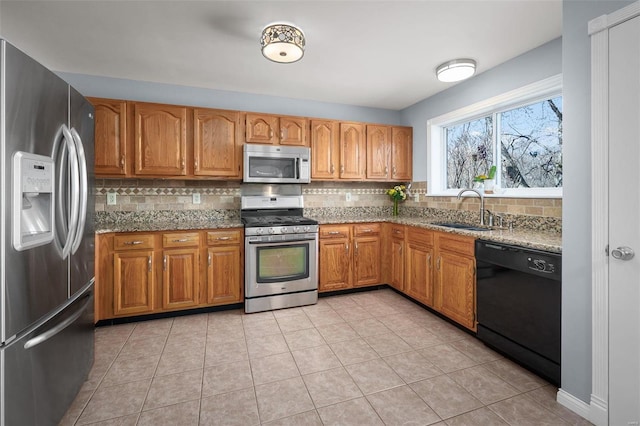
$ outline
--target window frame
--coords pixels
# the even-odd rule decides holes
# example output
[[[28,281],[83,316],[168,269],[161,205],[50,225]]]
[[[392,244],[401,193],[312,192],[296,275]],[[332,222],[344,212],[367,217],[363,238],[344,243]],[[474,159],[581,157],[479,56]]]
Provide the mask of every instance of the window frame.
[[[439,116],[427,121],[427,177],[428,189],[427,196],[456,196],[461,189],[446,189],[446,145],[445,128],[451,126],[524,106],[562,95],[562,73],[545,79]],[[562,188],[504,188],[504,192],[500,194],[485,194],[486,197],[511,198],[562,198]],[[494,132],[494,137],[498,138],[497,130],[499,115],[497,120],[493,120]]]

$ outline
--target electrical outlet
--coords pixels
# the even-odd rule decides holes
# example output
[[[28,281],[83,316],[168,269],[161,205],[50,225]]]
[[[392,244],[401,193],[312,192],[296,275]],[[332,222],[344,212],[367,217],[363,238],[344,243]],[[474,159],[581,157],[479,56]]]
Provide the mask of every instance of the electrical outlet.
[[[192,196],[192,200],[193,204],[200,204],[201,202],[201,198],[199,193],[193,193]]]
[[[414,201],[417,202],[419,202],[420,198],[420,194],[419,193],[415,193],[413,197],[414,197]]]
[[[114,192],[111,192],[107,193],[107,205],[116,205],[116,193]]]
[[[349,202],[352,201],[352,197],[350,192],[347,192],[345,195],[345,201]]]

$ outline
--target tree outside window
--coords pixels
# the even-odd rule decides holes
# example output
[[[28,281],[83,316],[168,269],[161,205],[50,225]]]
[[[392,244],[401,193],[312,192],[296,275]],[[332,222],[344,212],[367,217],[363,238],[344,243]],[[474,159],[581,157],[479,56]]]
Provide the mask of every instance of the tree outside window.
[[[488,172],[493,163],[498,167],[497,184],[504,188],[562,188],[562,96],[552,98],[475,119],[459,124],[445,127],[446,153],[446,183],[448,189],[471,187],[474,177]]]

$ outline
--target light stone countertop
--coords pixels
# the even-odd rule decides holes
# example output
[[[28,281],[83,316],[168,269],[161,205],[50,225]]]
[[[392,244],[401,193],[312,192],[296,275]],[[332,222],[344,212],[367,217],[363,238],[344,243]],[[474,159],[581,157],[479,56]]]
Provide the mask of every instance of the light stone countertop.
[[[558,253],[562,253],[562,238],[561,233],[521,229],[515,229],[511,232],[507,229],[495,229],[488,231],[476,231],[450,228],[434,225],[433,222],[443,222],[439,220],[417,217],[345,216],[340,215],[333,217],[312,217],[321,224],[360,223],[396,223],[473,237],[491,241]],[[136,221],[105,223],[96,224],[96,234],[115,232],[145,232],[237,228],[244,227],[239,218],[230,220],[193,220],[171,221]]]
[[[139,232],[170,231],[194,230],[211,229],[240,228],[244,226],[239,219],[235,220],[194,220],[172,221],[144,221],[101,223],[96,225],[96,233],[99,234],[115,232]]]
[[[434,230],[469,236],[485,240],[521,246],[529,248],[557,253],[562,253],[562,233],[539,231],[538,230],[514,229],[512,232],[507,229],[493,229],[489,231],[476,231],[451,228],[435,225],[434,222],[443,222],[442,220],[414,217],[357,217],[341,216],[336,218],[324,217],[313,217],[321,224],[360,223],[373,223],[380,222],[395,223],[419,227]]]

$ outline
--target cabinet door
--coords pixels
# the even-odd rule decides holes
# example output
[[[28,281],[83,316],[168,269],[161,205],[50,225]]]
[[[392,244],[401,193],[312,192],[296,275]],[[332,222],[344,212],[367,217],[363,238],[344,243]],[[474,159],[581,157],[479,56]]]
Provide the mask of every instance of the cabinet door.
[[[351,248],[348,239],[334,239],[319,240],[319,291],[329,291],[343,289],[351,287],[350,274]]]
[[[307,136],[308,130],[308,121],[306,118],[296,117],[281,117],[279,122],[280,132],[280,145],[307,146],[309,145]]]
[[[389,168],[391,151],[390,149],[391,143],[391,128],[387,126],[378,126],[368,125],[366,129],[366,145],[367,159],[366,178],[372,180],[379,180],[381,181],[388,180],[390,176],[390,172]]]
[[[434,292],[433,273],[434,251],[432,247],[423,245],[410,240],[407,243],[406,266],[406,279],[405,283],[406,293],[411,297],[423,303],[428,306],[434,306]]]
[[[360,180],[364,179],[366,166],[366,149],[365,128],[364,124],[356,123],[340,123],[340,167],[339,176],[341,179]]]
[[[391,146],[391,179],[399,181],[412,181],[412,153],[413,141],[412,128],[408,127],[392,127]]]
[[[190,248],[188,249],[181,249],[165,250],[163,254],[163,309],[173,309],[193,307],[198,304],[198,248]]]
[[[194,109],[194,175],[202,176],[240,178],[240,169],[242,150],[240,127],[240,112],[206,109]]]
[[[242,288],[243,284],[241,264],[242,266],[242,258],[240,246],[232,246],[209,247],[207,250],[207,277],[206,300],[207,304],[222,304],[238,302],[242,302]]]
[[[443,314],[462,325],[475,331],[475,262],[474,258],[462,256],[456,253],[440,252],[438,259],[437,271],[438,279],[436,303],[435,308]]]
[[[265,114],[254,114],[248,113],[246,116],[246,142],[266,144],[277,144],[279,140],[279,122],[278,117]]]
[[[404,291],[404,268],[405,270],[404,258],[405,244],[404,239],[393,238],[391,241],[391,266],[390,264],[391,274],[390,285],[400,291]]]
[[[354,286],[359,286],[376,285],[381,283],[381,242],[379,237],[358,237],[354,238],[354,258],[355,262],[354,275]]]
[[[128,315],[148,313],[153,312],[154,284],[153,264],[154,254],[152,250],[146,251],[135,250],[131,251],[114,253],[114,315]]]
[[[312,165],[311,176],[312,179],[334,179],[338,177],[339,157],[339,123],[334,121],[322,120],[312,120],[311,125],[311,161]]]
[[[135,175],[156,175],[175,176],[186,175],[186,107],[168,105],[135,103]]]
[[[126,119],[127,106],[126,101],[102,99],[90,99],[95,109],[95,173],[98,177],[102,175],[113,176],[113,175],[122,176],[127,175],[126,140],[127,142]]]

